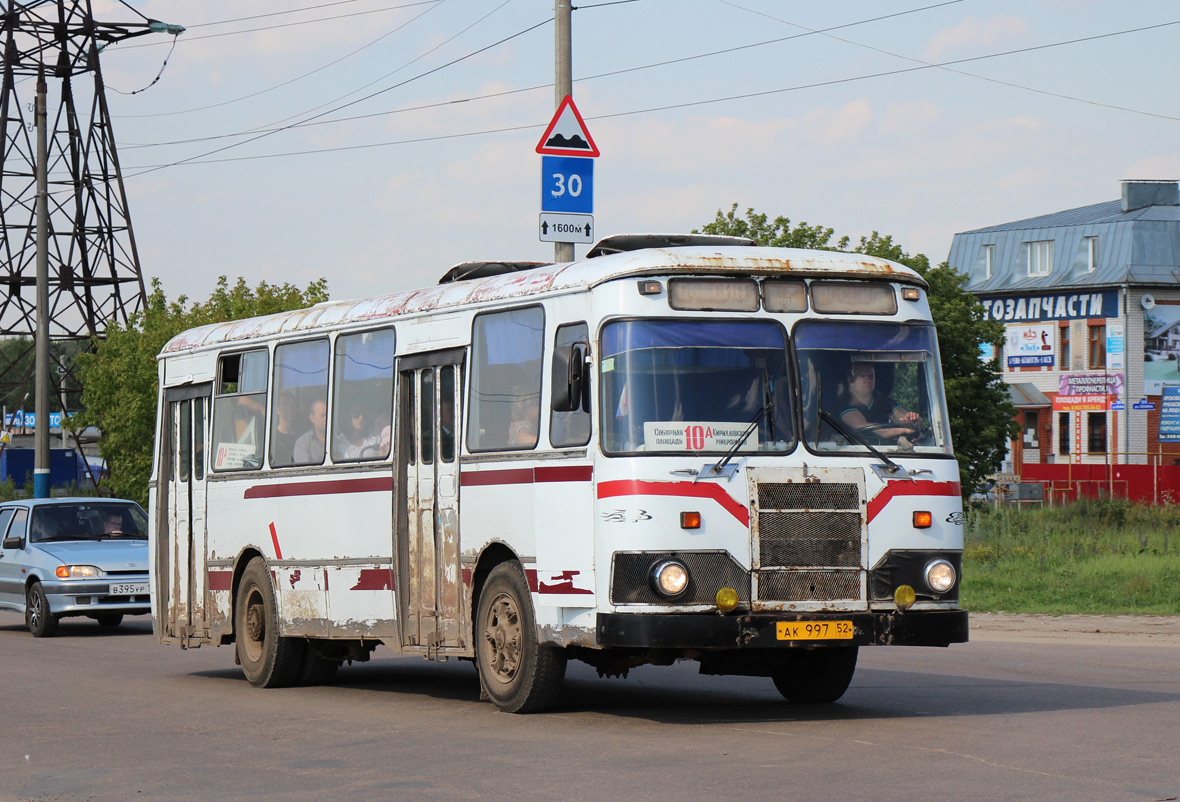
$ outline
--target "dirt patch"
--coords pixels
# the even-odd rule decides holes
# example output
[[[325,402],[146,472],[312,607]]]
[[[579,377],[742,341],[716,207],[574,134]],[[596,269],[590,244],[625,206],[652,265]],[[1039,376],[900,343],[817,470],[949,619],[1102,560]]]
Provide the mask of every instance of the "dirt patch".
[[[1065,615],[1061,616],[996,613],[971,613],[970,618],[970,640],[975,641],[1041,642],[1049,641],[1134,646],[1157,646],[1180,647],[1180,617]]]

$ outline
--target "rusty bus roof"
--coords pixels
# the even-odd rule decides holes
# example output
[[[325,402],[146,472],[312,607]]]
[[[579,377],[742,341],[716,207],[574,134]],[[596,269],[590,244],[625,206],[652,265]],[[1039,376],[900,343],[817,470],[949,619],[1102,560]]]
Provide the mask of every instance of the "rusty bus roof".
[[[362,323],[439,310],[449,310],[468,305],[528,298],[544,294],[587,290],[608,281],[633,276],[709,274],[823,278],[886,278],[923,287],[927,284],[914,270],[894,262],[862,254],[782,248],[696,246],[634,250],[574,262],[543,265],[527,270],[394,293],[361,300],[329,301],[309,308],[253,318],[206,325],[177,334],[165,346],[160,356],[204,347],[285,333],[319,330],[335,326]]]

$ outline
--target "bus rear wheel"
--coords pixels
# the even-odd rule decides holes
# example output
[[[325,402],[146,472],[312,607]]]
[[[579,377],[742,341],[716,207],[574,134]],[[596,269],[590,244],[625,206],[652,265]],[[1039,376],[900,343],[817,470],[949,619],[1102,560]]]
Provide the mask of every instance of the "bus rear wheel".
[[[845,693],[854,675],[858,653],[858,646],[791,651],[789,662],[773,669],[771,675],[776,688],[787,700],[797,703],[833,703]]]
[[[475,625],[477,663],[482,689],[499,709],[512,713],[536,712],[551,706],[558,698],[563,683],[566,665],[565,655],[559,648],[538,643],[531,600],[524,572],[518,562],[503,562],[492,570],[480,594]]]
[[[234,621],[236,654],[246,677],[253,686],[267,688],[288,686],[295,680],[306,646],[304,639],[281,637],[275,595],[266,564],[262,558],[256,556],[248,564],[240,581],[237,594]]]

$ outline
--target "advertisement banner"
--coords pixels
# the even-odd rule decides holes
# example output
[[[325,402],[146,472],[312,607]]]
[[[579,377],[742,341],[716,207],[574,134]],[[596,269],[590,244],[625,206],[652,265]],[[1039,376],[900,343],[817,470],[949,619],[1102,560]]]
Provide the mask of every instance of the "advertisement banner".
[[[1159,442],[1175,442],[1180,441],[1180,387],[1162,387],[1160,417],[1158,437]]]
[[[1123,373],[1088,373],[1086,374],[1068,374],[1060,376],[1058,394],[1063,395],[1086,395],[1103,394],[1115,396],[1123,396],[1124,377]]]
[[[1059,395],[1053,398],[1052,407],[1054,411],[1067,412],[1085,411],[1089,412],[1106,411],[1117,397],[1101,394],[1096,395]]]
[[[1120,371],[1125,369],[1124,353],[1125,349],[1125,340],[1124,323],[1112,321],[1106,326],[1106,367],[1110,370]]]
[[[1055,364],[1054,331],[1055,325],[1011,325],[1005,327],[1006,335],[1006,362],[1008,367],[1043,366],[1051,366]]]

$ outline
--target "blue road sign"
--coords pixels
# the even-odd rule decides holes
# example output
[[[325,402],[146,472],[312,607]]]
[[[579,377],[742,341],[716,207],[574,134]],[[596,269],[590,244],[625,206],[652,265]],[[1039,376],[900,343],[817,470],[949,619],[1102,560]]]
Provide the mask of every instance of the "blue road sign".
[[[542,163],[541,211],[580,214],[591,214],[593,210],[593,177],[594,159],[581,157],[557,156],[543,155]]]

